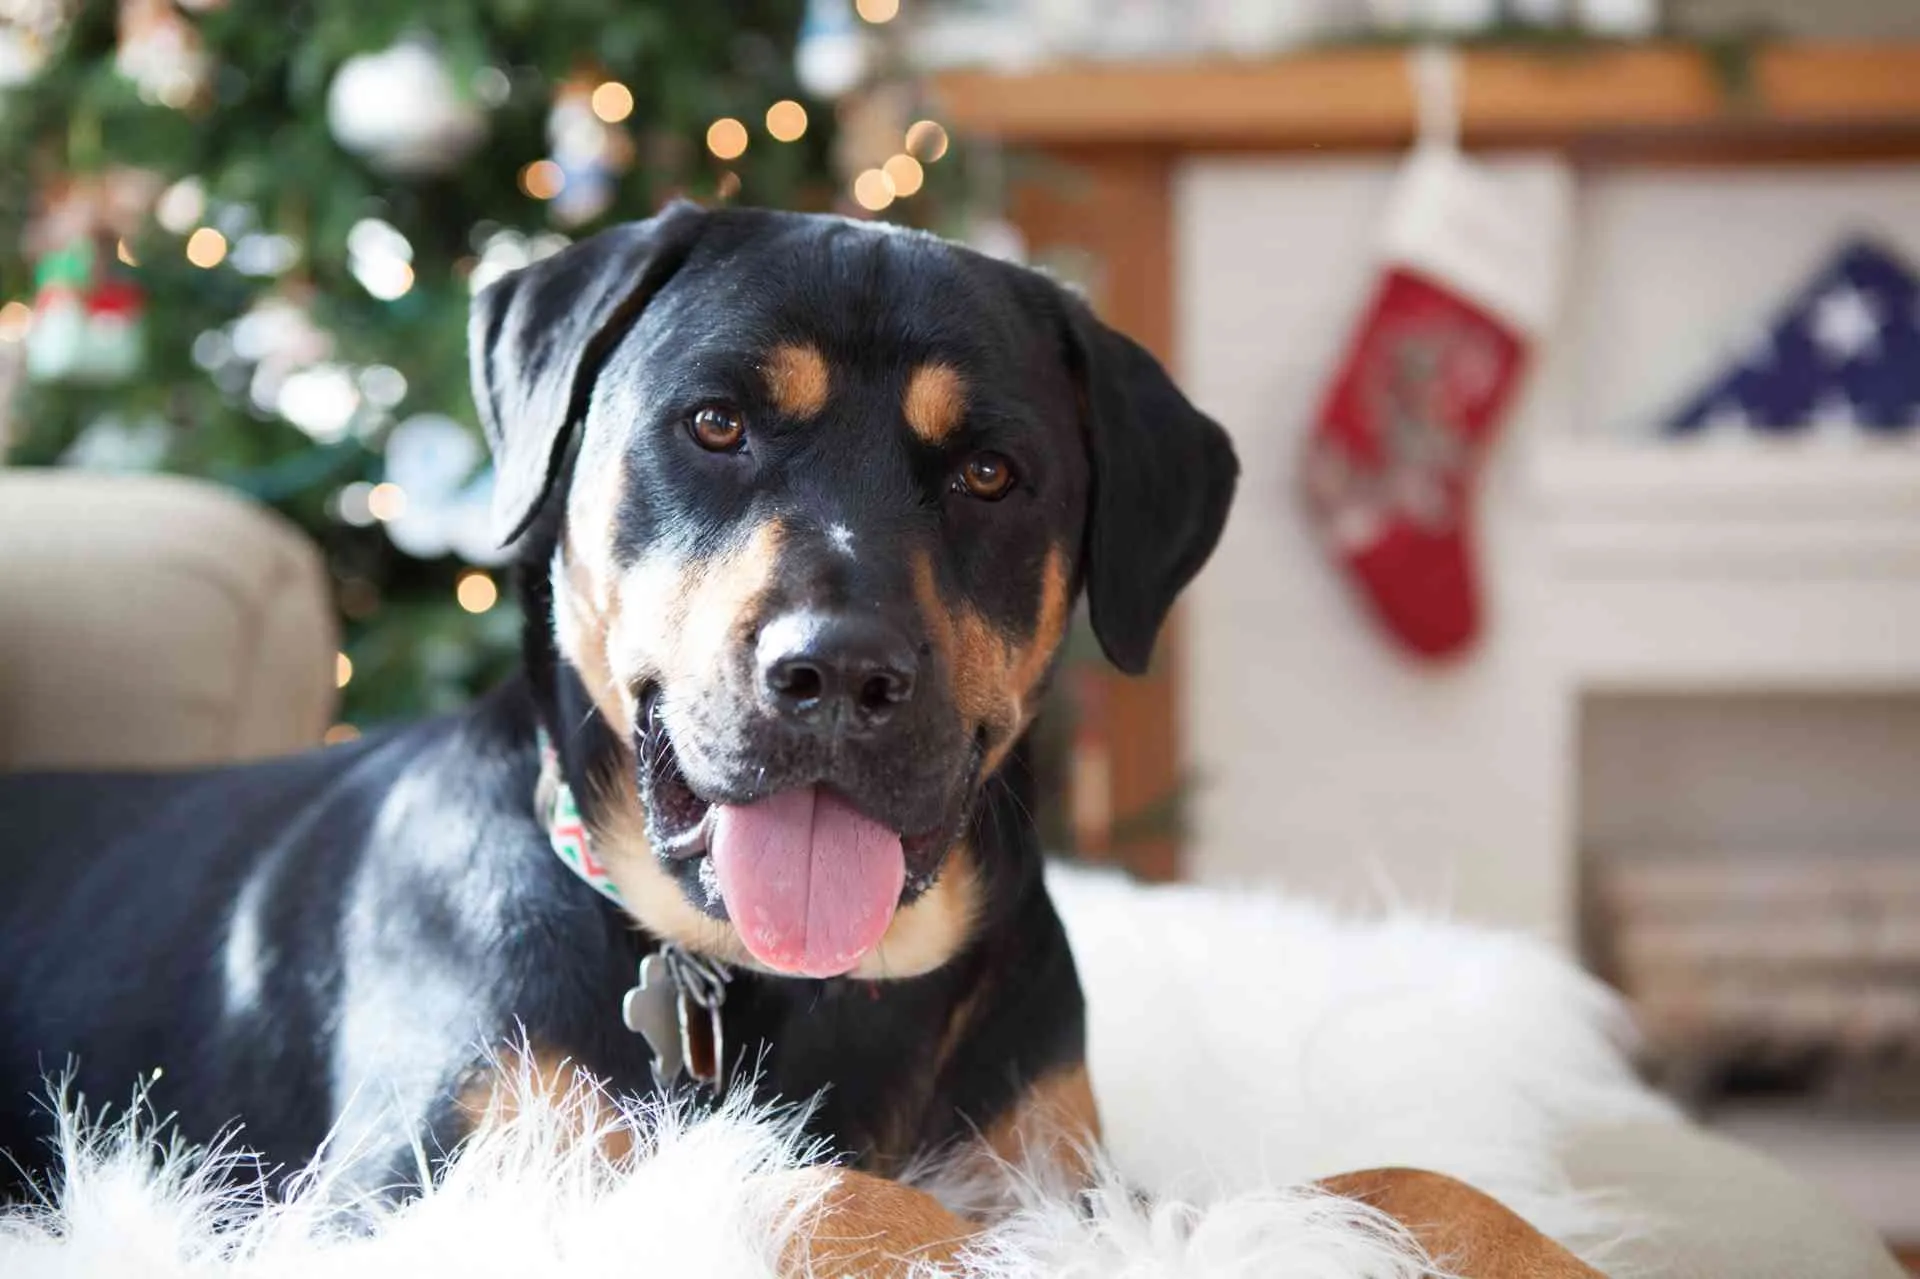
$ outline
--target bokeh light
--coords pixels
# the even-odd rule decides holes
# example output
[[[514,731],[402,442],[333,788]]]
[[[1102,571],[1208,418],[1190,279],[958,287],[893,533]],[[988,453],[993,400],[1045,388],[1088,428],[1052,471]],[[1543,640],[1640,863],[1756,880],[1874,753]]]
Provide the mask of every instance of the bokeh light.
[[[228,249],[226,237],[213,228],[204,226],[195,230],[186,242],[186,258],[195,266],[205,269],[213,268],[225,259]]]
[[[949,138],[945,129],[935,121],[922,119],[910,126],[905,135],[905,148],[908,153],[927,163],[936,162],[946,154],[949,146]]]
[[[400,486],[391,482],[382,482],[374,486],[367,495],[367,507],[375,519],[385,522],[401,518],[407,510],[407,495]]]
[[[882,169],[868,169],[857,176],[853,184],[853,195],[855,202],[868,211],[877,212],[885,209],[892,203],[895,195],[891,180]]]
[[[767,130],[774,139],[781,142],[793,142],[803,136],[807,128],[808,118],[804,107],[796,101],[787,99],[775,103],[768,108],[765,119]]]
[[[549,201],[559,194],[565,185],[564,175],[558,164],[551,160],[542,159],[529,164],[521,170],[519,182],[521,189],[532,198]]]
[[[891,183],[894,194],[901,198],[910,197],[920,190],[924,181],[924,171],[920,163],[911,156],[903,153],[895,155],[886,161],[882,170]]]
[[[597,86],[591,95],[590,104],[595,115],[605,123],[613,124],[626,120],[634,110],[634,98],[632,93],[625,85],[615,81],[608,81]]]
[[[722,160],[734,160],[744,154],[748,144],[748,131],[743,123],[731,117],[724,117],[711,124],[706,135],[706,144],[712,154]]]
[[[461,608],[470,613],[479,614],[487,612],[498,602],[499,590],[492,577],[484,571],[474,570],[462,575],[456,584],[456,599]]]

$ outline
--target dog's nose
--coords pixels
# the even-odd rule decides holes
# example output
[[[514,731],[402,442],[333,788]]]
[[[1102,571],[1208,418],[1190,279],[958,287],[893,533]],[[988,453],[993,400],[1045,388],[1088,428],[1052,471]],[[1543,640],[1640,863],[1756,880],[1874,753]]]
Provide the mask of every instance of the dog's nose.
[[[912,645],[897,629],[876,618],[849,614],[806,613],[787,614],[762,628],[756,647],[762,694],[770,706],[789,718],[856,731],[876,728],[913,696],[919,660]]]

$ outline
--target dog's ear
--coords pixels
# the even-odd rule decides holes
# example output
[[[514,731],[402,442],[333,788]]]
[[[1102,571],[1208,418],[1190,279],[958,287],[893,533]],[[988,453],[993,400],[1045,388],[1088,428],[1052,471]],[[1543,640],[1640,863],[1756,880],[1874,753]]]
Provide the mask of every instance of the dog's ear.
[[[1155,358],[1130,339],[1103,324],[1077,299],[1065,298],[1070,360],[1081,382],[1087,444],[1092,465],[1092,489],[1083,546],[1083,572],[1093,630],[1110,660],[1126,673],[1141,674],[1148,668],[1158,633],[1176,597],[1212,553],[1225,524],[1239,469],[1226,431],[1187,400]]]
[[[474,298],[469,318],[469,351],[473,398],[494,457],[493,533],[503,546],[517,539],[537,514],[557,472],[570,428],[582,418],[597,368],[649,299],[685,259],[706,223],[705,212],[691,203],[675,202],[651,219],[615,227],[498,280]]]

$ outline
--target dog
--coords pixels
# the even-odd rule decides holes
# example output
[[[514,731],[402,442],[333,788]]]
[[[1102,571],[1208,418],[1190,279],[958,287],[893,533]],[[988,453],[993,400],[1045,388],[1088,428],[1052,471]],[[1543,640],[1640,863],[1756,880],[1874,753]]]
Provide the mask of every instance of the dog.
[[[978,1142],[1009,1154],[1046,1124],[1092,1141],[1099,1123],[1084,1066],[1082,997],[1064,932],[1045,893],[1025,742],[1078,600],[1112,663],[1142,672],[1170,607],[1221,536],[1238,470],[1228,439],[1147,354],[1042,275],[915,233],[833,218],[675,204],[648,221],[611,229],[494,283],[475,299],[470,328],[475,402],[494,456],[496,534],[514,550],[525,622],[523,671],[466,711],[278,761],[164,776],[45,775],[0,779],[0,1146],[27,1173],[47,1173],[47,1117],[30,1102],[54,1074],[97,1102],[125,1097],[137,1080],[188,1139],[210,1141],[235,1123],[269,1175],[302,1168],[321,1150],[353,1150],[356,1189],[394,1191],[418,1181],[416,1143],[443,1152],[508,1103],[515,1072],[553,1084],[585,1074],[619,1095],[680,1089],[813,1103],[809,1127],[847,1164],[829,1204],[858,1246],[799,1259],[827,1271],[952,1254],[973,1226],[890,1176],[918,1157]],[[1495,1205],[1474,1206],[1463,1239],[1520,1237],[1522,1261],[1574,1264]],[[1383,1203],[1471,1192],[1426,1174],[1374,1174],[1338,1189]]]

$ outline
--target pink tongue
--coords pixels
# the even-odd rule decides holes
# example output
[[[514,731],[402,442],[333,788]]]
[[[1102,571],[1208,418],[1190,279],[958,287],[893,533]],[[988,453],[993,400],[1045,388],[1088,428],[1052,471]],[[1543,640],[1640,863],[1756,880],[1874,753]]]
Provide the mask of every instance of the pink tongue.
[[[782,972],[824,978],[849,972],[880,940],[891,922],[904,882],[904,860],[900,836],[859,813],[831,792],[808,787],[784,792],[751,805],[717,805],[710,852],[728,914],[750,953],[766,966]]]

